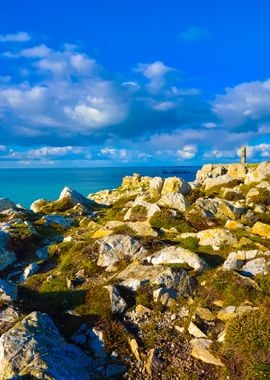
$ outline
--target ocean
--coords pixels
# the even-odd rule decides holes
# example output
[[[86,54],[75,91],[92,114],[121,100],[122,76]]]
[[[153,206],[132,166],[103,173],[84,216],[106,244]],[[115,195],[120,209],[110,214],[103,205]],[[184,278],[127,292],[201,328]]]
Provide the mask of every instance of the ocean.
[[[195,166],[191,166],[167,167],[164,166],[160,167],[125,167],[103,168],[71,168],[27,169],[0,169],[0,196],[5,197],[28,208],[34,200],[41,198],[48,200],[56,200],[64,186],[68,186],[86,196],[91,193],[106,189],[112,189],[119,186],[123,177],[135,173],[148,176],[161,176],[165,178],[172,176],[178,176],[187,181],[191,181],[195,179],[196,172],[201,167]]]

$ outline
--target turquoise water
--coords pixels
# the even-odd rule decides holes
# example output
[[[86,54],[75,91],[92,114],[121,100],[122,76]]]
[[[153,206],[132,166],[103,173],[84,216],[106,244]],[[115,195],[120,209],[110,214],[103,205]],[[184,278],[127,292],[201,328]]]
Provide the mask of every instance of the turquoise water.
[[[70,168],[48,169],[0,169],[0,196],[8,198],[17,203],[21,204],[25,207],[29,207],[34,200],[41,198],[52,200],[58,198],[60,192],[64,186],[68,186],[76,190],[85,195],[104,189],[112,189],[118,187],[121,183],[122,177],[136,173],[143,175],[168,177],[169,176],[178,176],[188,181],[194,180],[196,172],[199,167],[191,166],[183,166],[179,167],[147,167],[103,168]]]

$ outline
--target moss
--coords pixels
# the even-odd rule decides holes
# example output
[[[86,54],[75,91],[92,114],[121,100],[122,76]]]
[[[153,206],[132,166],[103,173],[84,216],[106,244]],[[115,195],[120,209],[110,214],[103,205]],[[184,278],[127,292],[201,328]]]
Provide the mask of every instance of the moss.
[[[130,209],[130,215],[129,220],[134,221],[142,221],[142,222],[147,220],[147,209],[145,206],[141,205],[136,205]]]
[[[90,285],[90,286],[86,293],[84,303],[79,306],[76,310],[79,314],[83,315],[94,315],[100,317],[106,318],[112,316],[111,309],[111,303],[108,290],[104,288],[101,284],[94,283]]]
[[[199,245],[199,239],[196,237],[188,237],[184,239],[182,239],[180,243],[183,248],[188,249],[192,251],[196,251],[198,249]]]
[[[155,305],[153,298],[153,292],[154,288],[150,285],[144,285],[139,289],[137,290],[135,300],[136,298],[136,305],[142,305],[148,308],[153,309]]]
[[[159,228],[157,229],[163,228],[165,229],[176,228],[178,232],[193,232],[194,230],[190,225],[188,222],[186,222],[181,213],[177,213],[174,217],[169,209],[164,208],[160,211],[155,213],[150,219],[150,223],[153,228]]]
[[[112,220],[123,221],[124,216],[127,210],[126,211],[126,206],[128,202],[133,201],[136,197],[136,195],[130,195],[132,196],[122,197],[116,201],[111,206],[106,209],[102,210],[99,215],[99,221],[101,221],[105,223]]]
[[[108,352],[116,351],[120,354],[125,355],[130,355],[130,349],[128,341],[129,337],[128,333],[122,323],[115,318],[111,318],[105,317],[100,320],[97,324],[98,327],[100,327],[103,333],[104,339],[105,348],[106,348]]]
[[[113,230],[115,234],[120,234],[132,236],[136,234],[135,233],[132,228],[127,225],[128,224],[124,224],[114,228]]]
[[[234,319],[228,323],[225,339],[224,350],[224,354],[228,361],[233,375],[240,379],[270,379],[270,333],[269,310],[264,307],[260,307],[259,309],[248,312]]]

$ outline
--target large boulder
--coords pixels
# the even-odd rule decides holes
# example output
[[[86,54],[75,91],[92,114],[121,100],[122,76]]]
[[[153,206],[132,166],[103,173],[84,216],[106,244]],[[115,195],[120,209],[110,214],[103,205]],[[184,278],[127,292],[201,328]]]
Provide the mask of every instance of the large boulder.
[[[97,209],[99,206],[95,201],[88,198],[84,196],[78,192],[68,187],[64,187],[60,194],[59,198],[55,201],[46,201],[43,199],[36,200],[30,207],[32,211],[36,213],[39,212],[51,213],[52,212],[64,212],[74,208],[74,211],[79,211],[85,214],[91,213],[92,211]]]
[[[3,280],[5,279],[0,279],[0,303],[5,302],[9,303],[17,300],[17,296],[18,292],[17,285],[11,281]]]
[[[175,209],[181,212],[184,212],[189,205],[189,203],[181,193],[169,193],[162,195],[162,196],[158,202],[158,205],[170,208]]]
[[[214,250],[218,250],[223,247],[226,246],[232,246],[232,247],[236,246],[238,241],[236,237],[233,233],[226,229],[222,228],[212,228],[214,229],[209,229],[200,231],[197,233],[197,237],[199,240],[199,244],[202,246],[211,246]]]
[[[17,208],[15,203],[9,200],[8,198],[0,197],[0,212],[10,209],[15,209]]]
[[[136,210],[140,211],[140,207],[145,214],[144,216],[146,220],[152,217],[155,213],[160,211],[160,209],[158,205],[154,203],[147,202],[140,196],[135,199],[135,200],[132,205],[132,207],[128,209],[127,213],[125,214],[124,219],[126,221],[134,221],[135,218],[136,220]]]
[[[181,296],[187,296],[191,295],[195,284],[192,278],[190,278],[186,271],[180,268],[174,268],[168,267],[161,265],[151,266],[153,265],[144,265],[136,263],[132,263],[125,269],[117,275],[117,279],[122,280],[121,285],[126,287],[134,291],[145,285],[156,285],[163,288],[170,289],[172,288],[175,289],[175,293]]]
[[[229,176],[236,179],[243,180],[245,177],[248,171],[248,168],[246,164],[238,163],[236,164],[229,164],[228,167],[228,172],[227,172]]]
[[[187,195],[191,190],[191,186],[186,182],[180,178],[178,177],[170,177],[165,179],[162,189],[162,194],[178,193],[178,192],[184,195]]]
[[[162,177],[153,177],[150,182],[149,185],[149,190],[151,194],[155,195],[160,194],[161,190],[162,190],[163,184],[164,181]]]
[[[16,256],[14,252],[12,252],[7,249],[8,242],[10,237],[7,231],[0,230],[0,271],[5,269],[16,261]]]
[[[246,176],[245,175],[245,179],[244,183],[246,184],[262,182],[264,180],[269,178],[270,176],[270,162],[263,162],[254,168],[250,168]]]
[[[235,206],[233,203],[219,198],[198,198],[194,204],[192,205],[192,209],[198,210],[203,218],[212,218],[224,220],[231,219],[239,219],[244,212],[244,208]]]
[[[20,377],[40,379],[55,379],[59,380],[70,379],[74,379],[89,380],[93,378],[93,362],[84,352],[74,345],[68,344],[60,334],[53,322],[48,315],[38,312],[32,312],[0,337],[0,379],[3,380]]]
[[[195,253],[187,249],[180,247],[171,246],[163,249],[147,257],[146,260],[150,263],[154,265],[167,264],[186,264],[190,267],[197,271],[201,271],[206,268],[207,268],[207,264]]]
[[[213,178],[207,178],[204,182],[203,184],[206,192],[210,192],[214,190],[217,190],[221,188],[232,187],[236,185],[237,185],[238,181],[227,174],[226,174]]]
[[[99,250],[99,256],[98,260],[97,265],[104,267],[111,266],[120,261],[126,258],[134,258],[139,257],[146,252],[142,245],[140,241],[131,237],[127,235],[115,234],[117,235],[111,235],[104,238],[98,240],[97,242]]]
[[[228,170],[226,165],[218,164],[205,164],[201,169],[197,171],[196,176],[196,180],[198,183],[202,183],[208,178],[215,178],[223,175],[227,173],[227,169]]]
[[[256,222],[253,226],[251,230],[252,233],[258,235],[262,237],[270,238],[270,225],[260,222]]]

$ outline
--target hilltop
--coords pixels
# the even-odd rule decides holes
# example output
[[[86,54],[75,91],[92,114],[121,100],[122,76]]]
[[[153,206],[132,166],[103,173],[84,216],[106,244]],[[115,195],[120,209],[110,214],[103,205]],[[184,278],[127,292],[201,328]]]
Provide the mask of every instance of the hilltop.
[[[143,177],[138,174],[123,178],[121,186],[113,190],[104,190],[85,197],[73,189],[65,187],[57,200],[38,199],[27,210],[8,199],[0,198],[0,380],[13,379],[107,379],[270,379],[270,325],[269,321],[270,291],[270,163],[264,162],[257,165],[235,164],[204,165],[197,173],[195,181],[187,183],[179,177]]]

